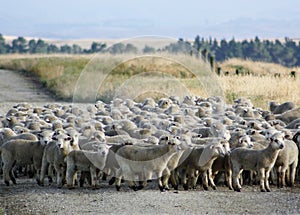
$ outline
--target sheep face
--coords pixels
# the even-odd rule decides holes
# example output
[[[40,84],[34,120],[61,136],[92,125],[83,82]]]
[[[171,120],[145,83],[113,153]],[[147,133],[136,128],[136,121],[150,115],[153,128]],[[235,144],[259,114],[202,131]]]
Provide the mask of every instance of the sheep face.
[[[175,152],[175,151],[178,152],[182,150],[182,149],[179,138],[177,137],[173,137],[169,139],[167,143],[169,145],[170,151]]]
[[[221,140],[220,143],[223,147],[224,151],[225,154],[231,153],[229,152],[231,151],[229,142],[226,140]]]
[[[225,139],[225,140],[229,140],[231,136],[230,133],[225,127],[222,123],[213,123],[211,126],[212,132],[215,137],[219,137]]]
[[[216,155],[222,157],[224,157],[226,153],[226,151],[224,147],[221,143],[217,143],[219,144],[212,145],[211,147],[213,150],[215,154]]]
[[[58,147],[62,151],[67,154],[71,151],[72,151],[72,148],[70,142],[72,139],[71,137],[67,135],[62,133],[63,134],[59,134],[53,137],[53,140],[57,142],[56,143]]]
[[[249,148],[253,148],[253,144],[250,137],[248,135],[244,135],[240,137],[238,141],[238,147]]]
[[[39,139],[41,144],[43,145],[47,145],[51,140],[52,142],[52,139],[54,132],[49,130],[44,130],[44,131],[38,134]]]
[[[79,150],[79,139],[80,133],[79,133],[75,130],[71,129],[73,130],[69,130],[67,133],[71,138],[70,143],[71,147],[75,150]]]
[[[273,134],[270,138],[271,144],[274,149],[283,149],[285,144],[284,141],[284,134],[280,132]]]
[[[108,155],[109,151],[109,150],[111,146],[109,146],[105,144],[101,144],[96,147],[97,149],[97,153],[99,157],[106,157]]]

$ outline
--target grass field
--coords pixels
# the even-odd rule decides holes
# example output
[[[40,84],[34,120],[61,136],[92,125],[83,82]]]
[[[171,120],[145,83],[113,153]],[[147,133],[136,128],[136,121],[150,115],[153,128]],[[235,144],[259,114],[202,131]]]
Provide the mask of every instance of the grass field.
[[[230,71],[228,76],[217,76],[206,63],[194,57],[179,55],[173,55],[161,54],[153,56],[149,55],[138,56],[130,55],[118,55],[101,54],[97,55],[0,55],[0,68],[26,72],[38,76],[42,83],[54,93],[59,98],[71,101],[93,101],[100,99],[107,102],[116,97],[140,99],[150,96],[157,98],[170,95],[183,96],[187,94],[191,94],[206,97],[216,95],[220,95],[225,97],[228,103],[232,103],[234,99],[241,97],[245,97],[249,98],[253,101],[254,105],[263,108],[267,108],[269,101],[273,100],[279,102],[291,101],[300,106],[300,101],[299,97],[300,91],[300,77],[293,78],[289,75],[292,70],[299,74],[299,68],[287,68],[274,64],[240,60],[234,59],[227,61],[219,65],[223,71]],[[236,76],[234,72],[236,68],[249,71],[250,75]],[[280,77],[276,77],[275,74],[280,74]]]

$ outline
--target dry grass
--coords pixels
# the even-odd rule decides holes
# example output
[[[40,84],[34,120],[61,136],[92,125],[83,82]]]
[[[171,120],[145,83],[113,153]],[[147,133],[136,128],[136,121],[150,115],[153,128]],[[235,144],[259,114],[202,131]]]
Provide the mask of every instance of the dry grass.
[[[278,102],[292,101],[300,106],[300,79],[298,76],[294,79],[288,75],[292,69],[300,73],[299,68],[287,68],[274,64],[249,61],[245,61],[234,59],[224,62],[221,66],[224,71],[238,67],[244,68],[250,71],[254,75],[240,76],[231,75],[227,76],[218,76],[210,71],[209,66],[199,59],[193,57],[182,55],[171,55],[163,54],[152,56],[145,55],[141,56],[131,55],[111,55],[107,54],[95,55],[63,55],[4,55],[0,56],[0,67],[13,70],[29,71],[38,76],[43,83],[57,96],[64,99],[76,101],[94,101],[98,98],[108,102],[115,97],[133,98],[142,99],[148,96],[158,97],[170,95],[182,96],[187,94],[191,94],[206,97],[214,95],[220,95],[225,97],[228,103],[232,103],[235,98],[242,97],[246,97],[251,99],[255,106],[267,109],[269,101],[274,100]],[[281,73],[282,75],[276,78],[274,73]]]
[[[219,81],[225,93],[227,101],[230,102],[239,97],[246,97],[251,99],[256,106],[266,109],[268,109],[268,103],[273,100],[279,102],[283,102],[290,101],[294,102],[298,105],[300,105],[300,79],[299,77],[295,79],[288,76],[286,77],[277,78],[273,76],[264,76],[262,77],[250,75],[248,76],[239,76],[241,77],[233,76],[225,76],[219,77]]]
[[[255,75],[272,75],[279,74],[284,76],[285,75],[289,75],[291,71],[295,71],[299,73],[300,73],[300,68],[298,67],[293,68],[289,68],[279,65],[280,64],[261,62],[257,62],[250,60],[245,60],[234,58],[226,61],[220,64],[220,68],[221,67],[223,72],[227,71],[231,74],[235,74],[236,69],[238,68],[242,68],[247,71]]]

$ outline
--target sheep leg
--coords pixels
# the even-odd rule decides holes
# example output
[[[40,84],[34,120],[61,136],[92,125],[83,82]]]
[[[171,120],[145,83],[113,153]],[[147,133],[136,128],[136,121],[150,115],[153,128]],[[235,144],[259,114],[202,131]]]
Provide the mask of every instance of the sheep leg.
[[[9,186],[9,182],[13,175],[12,174],[13,162],[9,161],[8,162],[4,162],[3,169],[3,173],[4,183],[8,186]]]
[[[178,192],[178,188],[179,182],[178,175],[176,170],[172,170],[174,171],[171,171],[171,176],[170,178],[172,186],[176,192],[177,190]]]
[[[187,175],[187,171],[185,168],[182,172],[182,182],[184,190],[188,190],[189,188],[188,179]]]
[[[162,178],[162,182],[163,186],[166,190],[170,190],[169,189],[168,183],[171,176],[171,173],[169,169],[167,167],[164,171]]]
[[[62,188],[63,184],[63,180],[65,179],[65,175],[64,174],[65,170],[63,166],[56,164],[54,166],[57,173],[57,184],[58,188]]]
[[[164,186],[163,187],[162,176],[162,171],[158,172],[157,173],[158,181],[158,185],[161,192],[165,192],[166,190]]]
[[[212,190],[216,190],[217,188],[212,177],[212,171],[210,168],[208,171],[208,178],[212,188],[214,189]]]
[[[53,182],[54,174],[54,169],[52,165],[48,165],[48,182],[51,183]]]
[[[121,173],[121,169],[117,169],[119,170],[116,170],[115,181],[115,186],[117,191],[120,191],[121,177],[122,179]]]
[[[289,184],[292,188],[294,186],[296,171],[296,170],[298,162],[294,162],[290,167],[291,168],[290,173],[290,180]]]
[[[265,170],[266,169],[262,168],[260,169],[259,170],[259,174],[260,182],[260,186],[261,192],[266,192],[265,185],[265,177],[266,179],[265,174]]]
[[[91,181],[91,185],[93,189],[96,189],[97,183],[96,185],[97,177],[96,168],[90,167],[90,171]]]
[[[243,170],[235,169],[233,169],[232,178],[232,180],[234,191],[240,192],[241,190],[241,186],[239,182],[239,179],[241,174]]]
[[[208,178],[207,171],[204,171],[202,174],[202,185],[204,190],[207,191],[208,189]]]
[[[74,179],[75,170],[74,166],[73,166],[69,164],[67,169],[66,174],[67,185],[68,189],[72,189],[74,188],[74,184],[73,177]]]
[[[38,185],[43,186],[44,184],[44,180],[46,173],[47,169],[48,171],[49,165],[46,159],[43,157],[41,170],[40,179],[40,184]]]
[[[265,173],[265,183],[267,192],[270,192],[271,190],[269,186],[269,178],[271,169],[267,169]]]
[[[232,170],[230,169],[231,170],[226,170],[225,173],[225,179],[227,183],[229,189],[232,190],[233,190],[232,183]]]

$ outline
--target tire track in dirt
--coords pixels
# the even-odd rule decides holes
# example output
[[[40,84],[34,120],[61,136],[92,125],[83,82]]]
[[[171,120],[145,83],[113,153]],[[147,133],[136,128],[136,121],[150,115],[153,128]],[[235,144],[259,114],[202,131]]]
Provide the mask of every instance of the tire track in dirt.
[[[5,102],[51,102],[55,101],[52,95],[43,87],[41,83],[38,82],[37,78],[32,76],[23,74],[19,72],[12,71],[6,70],[0,70],[0,103]]]

